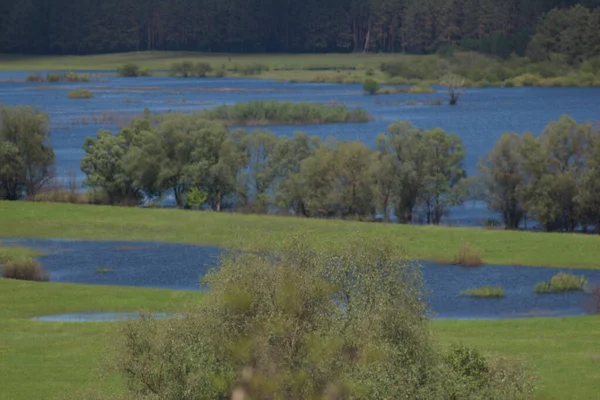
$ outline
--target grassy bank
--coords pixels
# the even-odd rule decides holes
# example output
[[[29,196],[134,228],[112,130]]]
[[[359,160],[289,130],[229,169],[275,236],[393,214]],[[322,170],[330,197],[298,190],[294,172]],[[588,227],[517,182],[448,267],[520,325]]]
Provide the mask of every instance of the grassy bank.
[[[212,71],[209,76],[233,76],[281,80],[297,82],[360,83],[370,77],[381,83],[402,84],[436,83],[447,70],[466,78],[466,85],[474,87],[493,86],[600,86],[600,73],[590,64],[582,63],[580,67],[573,67],[559,61],[552,62],[531,63],[528,59],[516,57],[503,60],[476,53],[456,53],[447,57],[436,55],[376,54],[219,54],[192,52],[163,52],[150,51],[84,56],[46,56],[0,55],[0,70],[29,71],[72,70],[99,70],[114,71],[127,64],[134,64],[146,70],[167,71],[175,64],[186,62],[209,65]]]
[[[11,400],[50,399],[63,393],[70,393],[85,388],[93,388],[105,393],[118,392],[124,384],[119,376],[109,375],[103,380],[99,370],[115,342],[118,328],[118,323],[51,323],[30,321],[30,317],[36,316],[87,311],[141,311],[168,312],[189,303],[201,300],[198,293],[150,289],[25,282],[0,279],[0,351],[0,375],[3,379],[2,395]],[[487,353],[499,354],[524,358],[536,368],[539,375],[537,399],[575,399],[592,398],[596,393],[600,353],[593,350],[600,339],[600,318],[580,318],[542,319],[495,321],[439,321],[431,324],[442,346],[459,342],[477,347]]]
[[[215,245],[228,245],[233,237],[243,237],[249,245],[261,244],[274,247],[283,238],[299,230],[308,232],[314,244],[323,248],[333,249],[347,238],[348,232],[358,232],[362,235],[374,237],[394,237],[406,250],[406,255],[412,258],[446,261],[453,260],[465,242],[470,243],[479,253],[484,263],[498,264],[559,267],[600,268],[600,237],[594,235],[517,232],[477,229],[350,222],[337,220],[324,220],[256,215],[247,215],[164,209],[127,208],[47,203],[13,202],[0,202],[0,237],[76,238],[94,240],[142,240]]]

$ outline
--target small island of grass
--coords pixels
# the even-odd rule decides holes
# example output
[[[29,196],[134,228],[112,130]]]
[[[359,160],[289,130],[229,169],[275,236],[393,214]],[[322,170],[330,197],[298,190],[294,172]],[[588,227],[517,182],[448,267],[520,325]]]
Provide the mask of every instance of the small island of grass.
[[[344,105],[329,105],[321,103],[282,101],[252,101],[238,103],[233,105],[223,105],[213,109],[199,112],[200,117],[210,120],[222,120],[230,125],[253,126],[284,124],[296,125],[311,124],[366,122],[371,120],[370,115],[363,109],[357,107],[352,109]]]
[[[461,291],[460,295],[468,297],[487,298],[501,298],[505,296],[504,288],[500,287],[496,287],[484,286],[482,287],[469,289]]]
[[[584,276],[580,276],[562,272],[555,275],[548,281],[544,281],[537,283],[534,287],[534,291],[541,294],[556,293],[560,293],[574,291],[583,291],[586,284],[587,284],[587,280]]]
[[[70,91],[68,94],[68,98],[73,99],[87,99],[92,98],[94,97],[93,93],[88,90],[84,89],[77,89]]]

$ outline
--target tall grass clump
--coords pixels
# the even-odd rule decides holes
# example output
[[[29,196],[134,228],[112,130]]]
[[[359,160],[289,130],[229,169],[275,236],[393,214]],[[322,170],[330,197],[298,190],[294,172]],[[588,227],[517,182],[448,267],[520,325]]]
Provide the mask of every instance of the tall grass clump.
[[[39,83],[44,82],[44,78],[38,73],[29,73],[26,78],[26,82],[34,82]]]
[[[456,255],[453,259],[451,263],[454,265],[469,267],[475,267],[482,266],[483,262],[481,257],[478,251],[468,242],[464,242]]]
[[[561,272],[552,277],[549,281],[544,281],[537,283],[534,287],[534,291],[541,294],[550,293],[560,293],[572,291],[583,291],[585,286],[587,283],[587,279],[583,276],[579,276],[567,273]]]
[[[477,288],[469,289],[461,291],[460,295],[468,297],[487,298],[501,298],[505,296],[504,288],[500,287],[496,287],[484,286]]]
[[[94,94],[88,90],[84,89],[77,89],[70,91],[68,94],[68,98],[73,99],[86,99],[93,98]]]
[[[276,256],[270,251],[258,247],[246,252],[232,251],[222,257],[218,266],[202,280],[210,288],[198,305],[181,310],[183,317],[161,320],[149,316],[123,324],[114,366],[123,374],[131,398],[181,399],[440,399],[522,399],[530,397],[534,388],[532,374],[515,362],[499,363],[470,349],[448,352],[436,344],[427,320],[423,281],[420,271],[397,257],[398,252],[391,238],[382,241],[351,236],[334,254],[315,251],[305,236],[299,235],[279,246]]]
[[[141,77],[150,76],[151,74],[148,69],[139,67],[137,64],[132,63],[128,63],[124,65],[117,68],[117,74],[122,77]]]
[[[360,108],[350,109],[344,105],[326,105],[322,103],[300,102],[287,101],[283,102],[273,101],[252,101],[237,103],[231,106],[223,105],[213,109],[199,112],[200,117],[212,120],[222,120],[232,125],[254,125],[287,124],[319,124],[353,122],[366,122],[371,119],[365,110]]]
[[[407,90],[407,93],[414,94],[427,94],[434,93],[437,91],[430,86],[426,85],[414,85]]]
[[[37,73],[29,74],[26,79],[27,82],[45,82],[50,83],[73,82],[89,82],[91,78],[90,74],[84,73],[79,74],[73,72],[61,73],[55,72],[47,73],[45,77]]]
[[[194,77],[202,78],[200,77],[206,77],[207,74],[213,70],[210,64],[203,62],[194,63],[190,61],[183,61],[181,62],[173,63],[171,67],[169,72],[171,76],[179,77],[183,78]]]
[[[0,267],[3,278],[10,279],[37,281],[41,282],[49,280],[49,276],[40,264],[36,260],[29,258],[24,259],[17,259],[5,261]]]

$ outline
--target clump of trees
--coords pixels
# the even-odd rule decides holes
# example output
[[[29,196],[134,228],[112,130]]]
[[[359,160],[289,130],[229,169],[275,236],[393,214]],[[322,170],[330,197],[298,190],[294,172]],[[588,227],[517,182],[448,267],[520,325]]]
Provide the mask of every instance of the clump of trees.
[[[537,138],[531,132],[520,135],[513,133],[505,133],[486,157],[479,165],[483,187],[483,199],[487,201],[490,209],[500,213],[507,228],[518,229],[527,217],[539,222],[546,231],[564,231],[571,232],[579,228],[584,231],[593,228],[600,231],[600,132],[590,124],[580,124],[564,114],[558,121],[551,122]]]
[[[261,399],[458,399],[469,398],[502,399],[526,399],[532,397],[534,377],[526,366],[510,360],[487,357],[471,347],[455,346],[448,351],[440,349],[430,334],[421,273],[416,266],[400,261],[392,239],[377,242],[353,236],[335,254],[314,251],[306,236],[300,235],[273,253],[259,248],[249,252],[232,251],[221,259],[219,267],[202,279],[209,289],[200,303],[184,311],[181,317],[162,321],[149,317],[125,324],[115,366],[126,377],[129,394],[140,399],[160,398],[165,400],[246,398]]]
[[[0,199],[16,200],[35,195],[53,177],[54,153],[49,142],[50,132],[48,115],[34,108],[22,106],[11,107],[0,105]]]
[[[127,63],[117,68],[117,72],[119,76],[124,77],[146,77],[151,75],[150,70],[146,69],[147,68],[142,68],[136,64],[132,63]]]
[[[144,199],[159,199],[168,194],[173,195],[179,207],[185,207],[187,194],[195,188],[206,194],[205,204],[218,212],[225,208],[254,212],[268,212],[274,210],[309,217],[332,217],[372,219],[379,213],[388,221],[394,214],[402,223],[410,223],[420,219],[428,223],[439,224],[450,206],[461,203],[464,197],[463,185],[465,174],[462,167],[465,151],[459,138],[440,129],[422,130],[404,122],[394,123],[386,134],[379,136],[377,150],[357,142],[323,141],[300,132],[291,137],[279,137],[268,131],[228,130],[224,122],[206,120],[200,115],[169,114],[155,125],[146,118],[139,119],[114,135],[107,131],[100,131],[95,139],[88,138],[84,146],[86,153],[81,165],[88,186],[105,191],[112,204],[138,203]]]

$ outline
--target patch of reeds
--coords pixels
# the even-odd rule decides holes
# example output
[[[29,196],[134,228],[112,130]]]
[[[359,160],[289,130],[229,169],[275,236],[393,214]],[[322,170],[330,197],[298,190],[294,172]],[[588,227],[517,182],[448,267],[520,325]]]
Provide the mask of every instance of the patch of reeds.
[[[505,296],[504,288],[500,287],[496,287],[484,286],[477,288],[469,289],[461,291],[460,295],[468,297],[487,298],[501,298]]]
[[[92,78],[91,74],[83,73],[65,72],[67,73],[50,72],[52,73],[47,73],[45,77],[38,73],[33,73],[28,75],[26,79],[27,82],[46,82],[50,83],[73,82],[89,82]]]
[[[452,264],[467,267],[478,267],[483,265],[483,262],[481,256],[477,250],[468,242],[464,242],[456,255],[452,261]]]
[[[42,282],[49,281],[49,276],[43,268],[40,263],[31,258],[27,258],[23,259],[16,259],[5,261],[1,267],[2,278]]]
[[[99,274],[104,274],[113,273],[114,271],[115,270],[111,267],[106,266],[102,267],[96,268],[96,273]]]
[[[414,94],[426,94],[435,93],[436,91],[435,89],[430,86],[426,85],[415,85],[408,88],[407,93]]]
[[[199,112],[203,118],[214,120],[222,120],[232,125],[259,125],[282,124],[320,124],[354,122],[366,122],[372,119],[365,110],[357,107],[352,109],[340,104],[328,105],[322,103],[300,102],[287,101],[283,102],[275,101],[252,101],[237,103],[233,105],[223,105],[213,109]]]
[[[238,65],[234,66],[233,70],[238,73],[244,76],[256,75],[260,75],[263,71],[267,71],[268,67],[265,65],[257,63],[253,63],[255,64],[246,64]]]
[[[583,291],[586,284],[587,284],[587,280],[584,276],[580,276],[562,272],[560,272],[552,277],[549,281],[544,281],[537,283],[534,287],[534,291],[541,294],[554,293],[561,293],[573,291]]]
[[[89,99],[94,97],[94,94],[88,90],[84,89],[74,89],[68,93],[68,98],[73,99]]]

